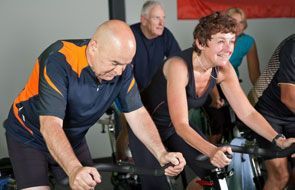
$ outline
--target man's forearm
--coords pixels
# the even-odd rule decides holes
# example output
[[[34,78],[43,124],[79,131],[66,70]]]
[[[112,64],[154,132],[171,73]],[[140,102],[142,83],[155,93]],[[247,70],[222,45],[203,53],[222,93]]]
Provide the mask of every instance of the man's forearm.
[[[162,142],[159,134],[157,129],[148,113],[145,108],[141,108],[133,112],[125,114],[127,120],[131,128],[134,133],[143,143],[154,156],[159,160],[160,160],[161,155],[162,155],[167,152]]]
[[[243,118],[240,118],[242,121],[254,131],[265,138],[266,139],[271,142],[273,138],[277,135],[277,133],[270,125],[261,114],[254,110],[253,112],[246,117],[242,119]]]
[[[64,170],[67,174],[68,175],[70,175],[75,169],[80,167],[82,166],[81,164],[74,153],[72,148],[61,126],[60,122],[55,120],[51,120],[48,116],[44,116],[48,118],[43,119],[40,119],[41,124],[41,128],[40,129],[43,136],[47,145],[49,151],[53,157],[57,162]]]

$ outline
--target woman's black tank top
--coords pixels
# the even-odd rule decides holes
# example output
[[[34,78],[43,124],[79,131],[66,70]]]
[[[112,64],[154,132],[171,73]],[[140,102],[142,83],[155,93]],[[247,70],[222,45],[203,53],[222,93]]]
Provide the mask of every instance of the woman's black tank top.
[[[167,82],[163,73],[163,66],[157,73],[148,87],[141,95],[144,106],[146,107],[156,125],[163,140],[167,139],[171,135],[175,132],[174,128],[171,122],[171,119],[169,113],[167,101]],[[178,53],[178,54],[174,56],[182,58],[187,65],[189,76],[189,81],[186,87],[187,103],[189,109],[194,108],[200,108],[205,102],[209,93],[211,92],[217,81],[213,78],[217,78],[217,69],[212,69],[211,77],[209,83],[207,90],[203,94],[203,95],[199,97],[196,95],[195,82],[193,67],[192,60],[193,50],[194,49],[190,48]],[[177,75],[177,73],[174,74]]]

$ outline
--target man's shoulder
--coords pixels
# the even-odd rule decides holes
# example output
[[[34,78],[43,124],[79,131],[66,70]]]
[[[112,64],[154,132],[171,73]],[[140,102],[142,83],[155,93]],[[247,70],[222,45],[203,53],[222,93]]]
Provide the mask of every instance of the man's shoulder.
[[[63,40],[59,40],[60,42],[65,43],[65,42],[68,43],[75,45],[80,47],[88,44],[90,40],[91,39],[65,39]]]
[[[46,68],[51,68],[47,70],[49,71],[52,70],[56,73],[56,69],[67,70],[68,66],[70,66],[74,72],[78,73],[80,75],[84,68],[88,66],[85,53],[85,50],[90,40],[90,39],[76,39],[74,40],[58,40],[50,45],[50,46],[46,48],[38,58],[39,63],[42,68],[46,66]]]
[[[74,45],[79,46],[87,45],[89,43],[90,39],[61,39],[59,40],[58,40],[54,42],[49,46],[48,46],[47,50],[48,49],[56,47],[59,47],[63,45],[65,43],[69,43]]]
[[[173,33],[170,31],[171,30],[166,27],[164,27],[164,29],[163,34],[170,35],[168,36],[173,36]]]
[[[43,51],[41,55],[47,57],[51,55],[56,52],[57,52],[64,47],[65,43],[67,44],[71,44],[75,46],[81,47],[88,44],[90,40],[91,39],[65,39],[63,40],[58,40],[54,42],[50,45]]]
[[[130,27],[133,32],[139,30],[140,28],[140,23],[135,23],[131,25],[130,26]]]
[[[290,38],[286,41],[285,42],[281,49],[281,52],[287,52],[288,54],[295,55],[295,36],[294,34],[293,38]]]

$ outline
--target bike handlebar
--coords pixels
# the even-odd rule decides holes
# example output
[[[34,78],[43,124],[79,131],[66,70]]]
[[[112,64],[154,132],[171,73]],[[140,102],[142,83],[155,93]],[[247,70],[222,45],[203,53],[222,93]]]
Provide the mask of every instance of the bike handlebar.
[[[292,154],[295,153],[295,144],[293,144],[289,147],[284,149],[279,149],[275,151],[262,148],[256,147],[248,147],[236,146],[232,145],[229,147],[231,147],[233,152],[249,154],[253,155],[257,157],[268,158],[280,158],[287,157]]]
[[[161,176],[165,175],[165,171],[164,171],[167,166],[165,166],[159,169],[154,169],[142,168],[131,165],[127,165],[125,164],[119,165],[107,163],[99,163],[92,166],[94,167],[100,172],[114,172],[125,173],[143,175]],[[64,179],[59,182],[59,183],[63,185],[67,185],[69,183],[69,179],[67,178]]]
[[[238,153],[248,154],[256,156],[256,157],[267,158],[267,159],[278,158],[288,157],[290,155],[295,153],[295,143],[293,143],[290,147],[283,149],[271,150],[257,147],[241,146],[229,145],[225,145],[231,147],[232,151]],[[209,159],[207,156],[203,155],[199,155],[198,157],[197,155],[196,161],[199,166],[204,168],[207,169],[212,169],[217,168],[211,164]]]

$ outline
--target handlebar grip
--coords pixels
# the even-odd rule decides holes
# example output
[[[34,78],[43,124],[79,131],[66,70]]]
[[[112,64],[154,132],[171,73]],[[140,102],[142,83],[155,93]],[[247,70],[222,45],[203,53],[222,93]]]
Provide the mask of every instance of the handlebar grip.
[[[164,175],[164,168],[158,169],[154,169],[142,168],[131,165],[125,165],[127,164],[122,165],[106,164],[97,164],[93,167],[97,168],[97,170],[104,172],[114,172],[129,173],[143,175],[147,175],[160,176]]]
[[[212,165],[208,156],[202,154],[197,156],[195,161],[200,165],[200,167],[204,168],[205,169],[211,170],[216,168],[216,166]],[[232,159],[233,157],[233,155],[228,153],[229,152],[225,152],[225,156],[226,154],[227,158]]]
[[[292,154],[295,154],[295,143],[293,143],[290,147],[283,149],[279,149],[275,151],[272,150],[274,149],[268,149],[260,148],[255,146],[253,147],[241,146],[229,145],[231,148],[233,152],[240,153],[248,154],[253,155],[257,157],[267,158],[269,159],[276,158],[280,158],[287,157]],[[211,164],[209,159],[207,156],[203,155],[198,155],[200,156],[196,157],[196,161],[200,166],[201,167],[207,169],[212,169],[216,168]],[[230,158],[231,160],[232,156],[232,155],[226,153],[229,159]]]
[[[289,147],[276,152],[275,158],[277,158],[286,157],[295,153],[295,143],[294,143]]]
[[[290,155],[295,153],[295,143],[293,143],[290,147],[283,149],[278,149],[275,151],[274,151],[271,149],[267,149],[256,147],[247,147],[230,145],[230,148],[231,146],[233,152],[249,154],[259,157],[266,158],[280,158],[287,157]]]
[[[172,163],[170,162],[166,164],[164,164],[166,165],[162,167],[164,168],[168,168],[170,166],[174,166],[172,167],[176,166]]]
[[[225,152],[226,157],[230,159],[234,158],[233,157],[233,155],[228,153],[229,152]]]
[[[210,159],[209,158],[209,157],[205,155],[201,154],[202,155],[198,155],[196,158],[196,159],[198,162],[202,162]],[[223,153],[228,157],[226,158],[232,159],[233,155],[228,153],[228,152]]]

